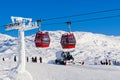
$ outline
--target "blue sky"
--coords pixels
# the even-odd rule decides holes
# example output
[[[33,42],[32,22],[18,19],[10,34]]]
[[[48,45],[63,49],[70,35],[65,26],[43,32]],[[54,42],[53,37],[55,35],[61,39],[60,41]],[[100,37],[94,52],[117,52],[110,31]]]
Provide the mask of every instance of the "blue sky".
[[[34,21],[40,18],[44,19],[47,18],[52,18],[56,17],[69,16],[78,14],[82,14],[96,11],[100,11],[114,9],[119,9],[120,7],[120,0],[1,0],[0,3],[0,25],[2,26],[11,22],[10,16],[14,16],[29,17],[33,19]],[[72,31],[74,31],[91,32],[96,33],[108,35],[120,36],[120,17],[118,17],[114,18],[101,20],[89,21],[86,22],[72,23],[71,28]],[[118,15],[120,14],[120,11],[113,11],[115,12],[104,13],[91,15],[83,16],[72,18],[67,18],[58,20],[48,21],[44,21],[42,22],[43,24],[50,23],[62,22],[69,21],[79,20],[92,18],[101,17],[107,16]],[[59,30],[63,30],[67,31],[67,25],[65,24],[58,24],[56,25],[42,25],[42,30],[54,31]],[[37,30],[33,30],[35,31],[29,31],[25,34],[28,35],[35,34]],[[4,31],[3,27],[0,27],[0,32],[4,33],[8,33]],[[8,34],[13,35],[14,33],[14,31],[9,31]]]

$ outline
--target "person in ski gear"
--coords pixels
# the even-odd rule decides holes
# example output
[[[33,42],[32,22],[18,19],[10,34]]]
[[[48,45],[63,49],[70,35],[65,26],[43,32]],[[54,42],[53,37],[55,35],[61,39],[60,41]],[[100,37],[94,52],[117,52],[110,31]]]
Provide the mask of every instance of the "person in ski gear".
[[[4,57],[3,59],[2,57],[3,61],[5,61]]]
[[[35,57],[34,60],[37,64],[37,57]]]
[[[105,65],[106,63],[107,62],[103,62],[102,60],[100,61],[101,65]]]
[[[32,56],[32,62],[35,62],[34,58]]]
[[[42,62],[42,57],[39,58],[40,62],[41,64]]]
[[[29,58],[27,56],[27,62],[29,62]]]
[[[107,58],[105,64],[108,65],[108,61]]]
[[[14,62],[18,61],[17,60],[15,55],[14,58]]]
[[[82,65],[84,65],[84,61],[83,60]]]

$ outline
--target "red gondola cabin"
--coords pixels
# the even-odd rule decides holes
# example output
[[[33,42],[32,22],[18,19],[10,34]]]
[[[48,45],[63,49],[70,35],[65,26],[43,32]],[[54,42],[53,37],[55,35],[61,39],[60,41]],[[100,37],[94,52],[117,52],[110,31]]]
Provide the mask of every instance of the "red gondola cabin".
[[[46,48],[44,47],[49,47],[50,43],[50,39],[49,34],[48,32],[37,32],[35,38],[34,43],[35,41],[35,46],[37,47]]]
[[[62,42],[60,42],[63,49],[66,49],[75,48],[76,42],[76,40],[73,33],[68,33],[66,34],[62,34],[61,41]]]

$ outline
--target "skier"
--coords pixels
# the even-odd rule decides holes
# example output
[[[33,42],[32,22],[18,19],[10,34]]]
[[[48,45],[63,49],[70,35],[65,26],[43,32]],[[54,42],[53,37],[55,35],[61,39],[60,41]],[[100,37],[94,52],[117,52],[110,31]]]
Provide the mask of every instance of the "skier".
[[[84,61],[83,60],[82,65],[84,65]]]
[[[34,60],[37,64],[37,57],[35,57]]]
[[[100,62],[102,66],[103,64],[102,59]]]
[[[32,56],[32,62],[34,62],[34,58]]]
[[[42,57],[39,58],[40,62],[41,64],[42,62]]]
[[[29,58],[27,56],[27,62],[29,62]]]
[[[107,58],[105,64],[108,65],[108,61]]]
[[[2,57],[3,61],[5,61],[4,57],[3,59]]]
[[[16,60],[16,56],[14,56],[14,62],[18,61]]]

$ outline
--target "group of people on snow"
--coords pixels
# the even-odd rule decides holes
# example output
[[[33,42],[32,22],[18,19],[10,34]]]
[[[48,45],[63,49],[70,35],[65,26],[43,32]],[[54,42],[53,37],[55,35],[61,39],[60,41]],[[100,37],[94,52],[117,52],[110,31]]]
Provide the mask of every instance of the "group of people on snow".
[[[26,62],[31,62],[29,61],[36,63],[37,63],[38,59],[37,60],[38,57],[34,56],[36,57],[29,58],[27,55],[26,60]],[[17,56],[14,56],[13,58],[14,62],[17,62]],[[39,57],[39,64],[40,63],[42,63],[42,57]],[[3,56],[2,61],[6,61],[4,57]]]
[[[105,65],[116,65],[117,63],[117,61],[116,60],[106,59],[102,59],[104,60],[100,60],[99,63],[96,62],[93,64],[98,65],[96,64]]]
[[[33,60],[31,61],[37,63],[37,59],[38,60],[36,56],[31,58]],[[41,64],[42,62],[42,57],[39,57],[39,60]]]
[[[111,59],[104,59],[99,61],[99,62],[94,62],[95,65],[101,64],[100,65],[117,65],[117,61],[116,60],[111,60]],[[29,57],[28,56],[26,57],[26,62],[33,62],[33,63],[42,63],[42,57],[37,57],[37,56],[34,56],[34,57]],[[72,59],[74,61],[74,59],[73,56],[69,52],[66,53],[66,52],[63,52],[61,55],[64,58],[64,60],[71,60]],[[14,62],[17,62],[18,60],[16,55],[13,57]],[[84,61],[79,62],[79,64],[84,65],[85,63]],[[6,58],[3,57],[2,59],[2,61],[6,61]],[[56,60],[55,60],[56,61]],[[57,62],[56,63],[57,63]]]
[[[100,60],[102,61],[100,61],[101,65],[111,65],[111,60],[104,59],[106,60],[104,61]]]

